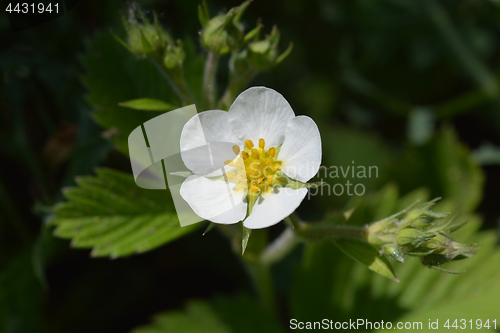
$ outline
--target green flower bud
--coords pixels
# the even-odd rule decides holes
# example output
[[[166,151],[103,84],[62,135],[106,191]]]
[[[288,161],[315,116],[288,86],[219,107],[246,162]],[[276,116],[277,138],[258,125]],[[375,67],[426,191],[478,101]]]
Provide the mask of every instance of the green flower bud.
[[[168,46],[174,43],[169,34],[162,28],[157,19],[156,15],[154,15],[154,20],[153,25],[140,10],[134,11],[130,9],[128,20],[123,19],[123,23],[125,27],[128,36],[127,40],[130,51],[137,56],[145,56],[160,57]],[[137,16],[141,17],[141,22],[137,21]]]
[[[370,244],[379,248],[380,252],[387,255],[393,259],[403,262],[403,255],[418,256],[423,264],[436,269],[444,271],[440,266],[445,263],[454,260],[466,258],[473,255],[471,252],[477,249],[473,244],[462,244],[457,242],[450,238],[448,234],[464,225],[466,223],[451,224],[456,215],[447,220],[445,218],[449,216],[449,213],[436,213],[428,210],[435,203],[436,199],[420,206],[413,205],[402,211],[387,218],[372,224],[368,229],[367,239]]]
[[[185,58],[185,54],[182,43],[179,39],[176,44],[178,45],[169,44],[167,47],[163,61],[165,66],[168,70],[171,70],[181,66]]]
[[[278,45],[280,37],[279,30],[274,26],[271,32],[265,39],[258,41],[254,41],[248,44],[248,59],[251,64],[257,69],[262,70],[267,70],[274,66],[278,64],[288,56],[292,49],[292,45],[291,43],[287,50],[280,55],[278,53]]]
[[[240,48],[243,42],[244,36],[243,28],[240,22],[241,16],[252,0],[248,0],[238,7],[233,8],[223,15],[216,16],[210,19],[205,8],[205,13],[201,12],[199,14],[203,29],[201,33],[201,41],[206,49],[219,55],[231,52]]]

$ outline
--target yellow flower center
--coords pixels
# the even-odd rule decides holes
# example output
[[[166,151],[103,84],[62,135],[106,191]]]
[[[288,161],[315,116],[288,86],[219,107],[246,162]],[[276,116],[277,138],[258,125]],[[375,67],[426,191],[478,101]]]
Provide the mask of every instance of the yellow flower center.
[[[272,188],[277,171],[281,168],[283,162],[276,160],[279,150],[274,147],[265,148],[265,140],[261,138],[258,143],[257,148],[251,140],[246,140],[244,144],[244,149],[242,152],[237,145],[233,146],[233,152],[238,155],[231,161],[227,161],[224,163],[230,166],[234,166],[234,169],[226,173],[225,176],[228,180],[237,184],[235,188],[236,191],[241,190],[248,189],[248,193],[257,195],[263,193],[269,192]]]

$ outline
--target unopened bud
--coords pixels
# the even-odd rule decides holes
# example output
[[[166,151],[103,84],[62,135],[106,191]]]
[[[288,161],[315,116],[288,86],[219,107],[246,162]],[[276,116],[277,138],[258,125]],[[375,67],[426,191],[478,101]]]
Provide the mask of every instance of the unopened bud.
[[[162,28],[157,19],[156,14],[154,17],[154,22],[151,23],[140,9],[135,10],[131,9],[127,20],[123,19],[128,38],[127,40],[130,51],[137,56],[147,56],[160,57],[168,46],[174,42],[171,37],[164,28]]]
[[[418,256],[423,264],[436,269],[445,271],[439,266],[450,261],[466,258],[473,255],[471,252],[477,249],[473,244],[462,244],[455,241],[448,236],[448,234],[464,225],[466,223],[451,224],[456,215],[447,220],[445,219],[450,213],[438,213],[432,212],[429,208],[434,204],[437,199],[419,206],[413,205],[402,211],[387,218],[374,223],[368,228],[367,240],[372,245],[379,248],[381,253],[387,255],[393,259],[403,262],[403,255]]]
[[[257,69],[262,70],[267,70],[274,66],[278,64],[288,56],[292,49],[292,43],[280,56],[278,53],[278,45],[280,38],[280,34],[278,29],[274,26],[271,32],[264,40],[254,41],[248,44],[248,59],[251,64]]]
[[[181,66],[185,58],[185,53],[181,41],[177,41],[177,45],[170,44],[167,47],[163,61],[166,68],[170,70],[178,67]]]
[[[231,52],[240,48],[243,42],[244,35],[243,28],[240,22],[241,17],[245,9],[247,8],[251,1],[250,0],[245,2],[238,7],[233,8],[223,15],[216,16],[208,20],[208,13],[199,14],[205,19],[202,21],[203,29],[201,33],[201,39],[203,44],[206,49],[217,54],[225,54]]]

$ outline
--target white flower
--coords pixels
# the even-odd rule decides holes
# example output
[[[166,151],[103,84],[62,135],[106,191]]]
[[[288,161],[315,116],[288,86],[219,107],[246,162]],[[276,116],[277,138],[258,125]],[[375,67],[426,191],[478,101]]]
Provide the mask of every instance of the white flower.
[[[180,193],[196,214],[205,219],[216,223],[230,224],[242,221],[246,228],[255,229],[268,227],[279,222],[291,214],[300,205],[308,190],[299,186],[288,186],[298,181],[304,183],[311,179],[318,171],[321,160],[321,140],[319,131],[314,121],[306,116],[296,116],[289,104],[282,95],[271,89],[263,87],[253,87],[240,94],[231,106],[228,112],[217,110],[201,112],[187,122],[182,131],[180,145],[182,158],[187,167],[195,174],[187,178],[181,186]]]

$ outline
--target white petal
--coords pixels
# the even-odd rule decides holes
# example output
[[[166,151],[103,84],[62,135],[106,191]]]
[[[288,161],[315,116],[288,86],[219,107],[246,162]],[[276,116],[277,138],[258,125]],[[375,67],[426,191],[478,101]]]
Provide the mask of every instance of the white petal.
[[[281,221],[295,211],[302,201],[307,193],[307,189],[304,188],[296,190],[284,187],[285,188],[276,188],[270,193],[261,195],[253,207],[252,212],[248,218],[244,220],[244,226],[251,229],[257,229],[269,227]]]
[[[196,214],[202,218],[216,223],[227,224],[237,223],[245,218],[247,210],[247,203],[243,200],[247,194],[243,191],[233,191],[235,184],[219,180],[214,181],[206,178],[207,177],[191,176],[185,180],[181,186],[180,193],[182,197],[190,206]]]
[[[241,93],[236,99],[229,109],[229,114],[230,118],[229,123],[232,129],[241,141],[249,139],[253,141],[255,145],[258,145],[259,139],[262,138],[266,141],[266,148],[272,147],[276,147],[282,144],[284,140],[287,122],[292,119],[295,115],[290,105],[282,95],[271,89],[263,87],[252,87]]]
[[[211,176],[223,174],[221,171],[214,171],[225,167],[224,161],[231,160],[236,156],[232,149],[233,145],[243,146],[241,142],[232,131],[229,125],[229,116],[227,112],[219,110],[212,110],[199,113],[190,119],[185,125],[181,134],[180,143],[181,156],[184,163],[192,172],[198,175],[209,175]],[[228,170],[222,171],[227,172]]]
[[[302,182],[306,182],[312,178],[318,171],[321,161],[322,154],[320,133],[316,124],[312,119],[306,116],[299,116],[289,121],[286,130],[285,140],[278,154],[278,159],[283,161],[282,171],[291,178]]]

